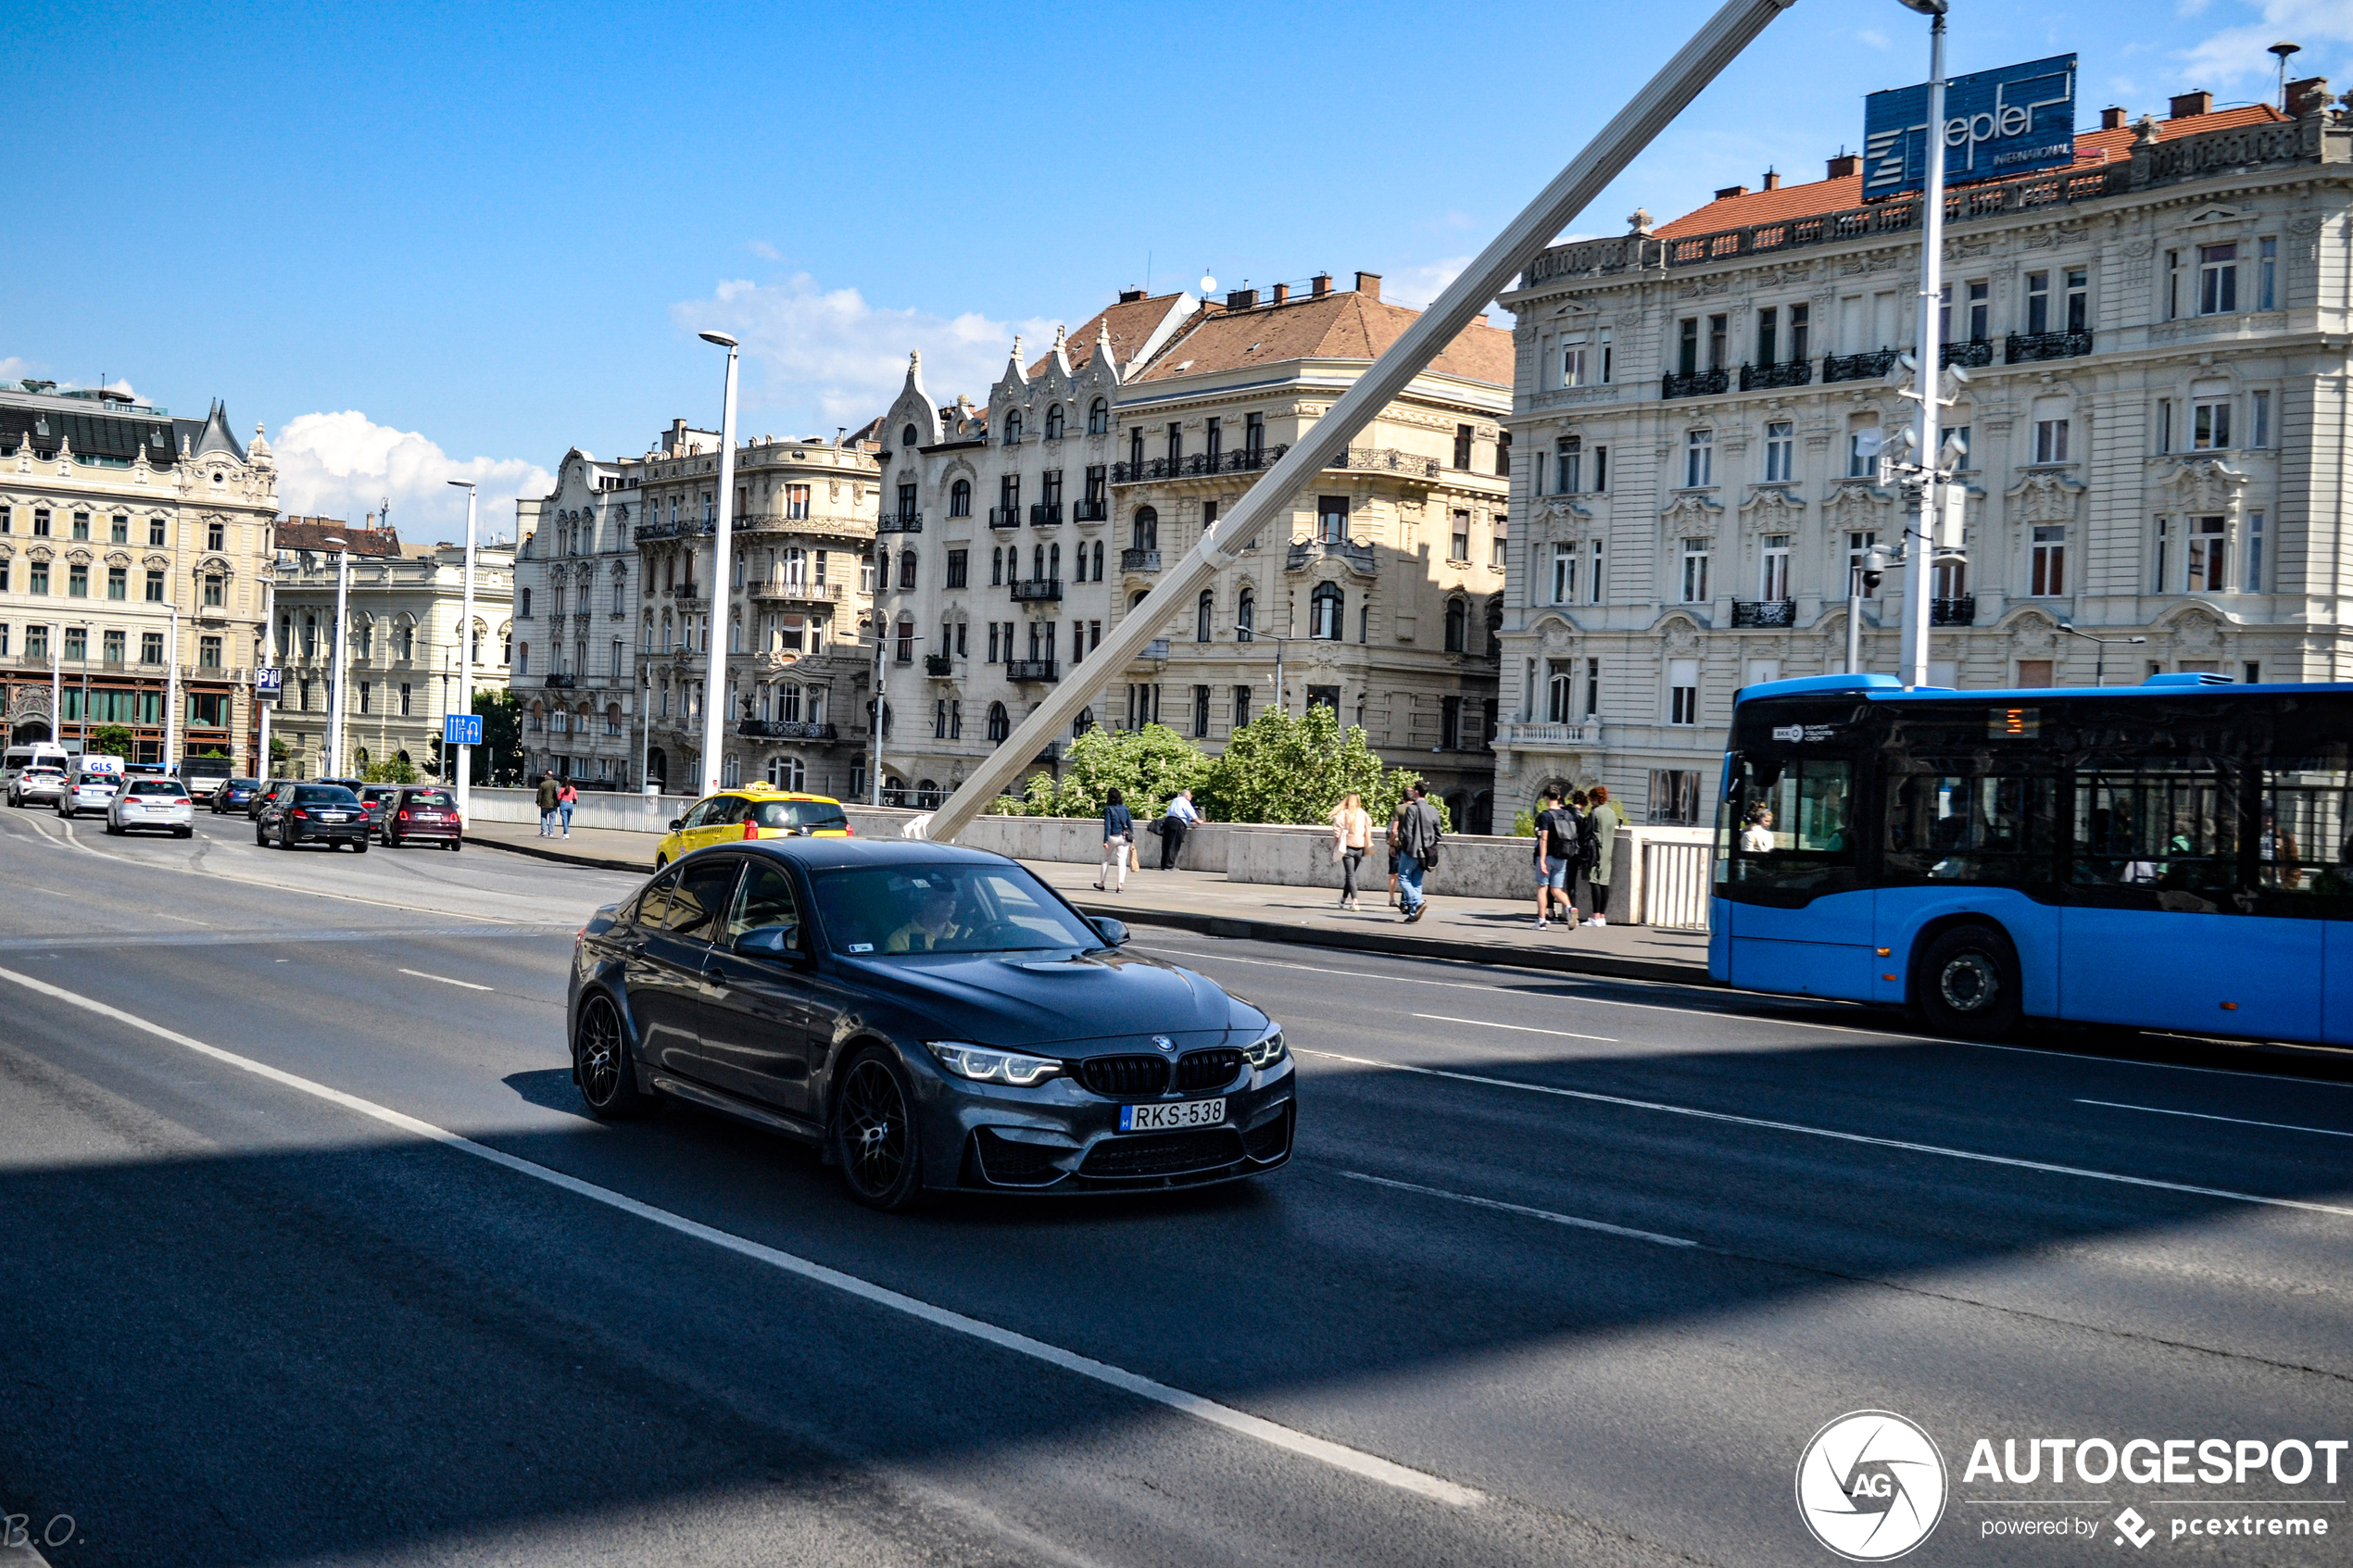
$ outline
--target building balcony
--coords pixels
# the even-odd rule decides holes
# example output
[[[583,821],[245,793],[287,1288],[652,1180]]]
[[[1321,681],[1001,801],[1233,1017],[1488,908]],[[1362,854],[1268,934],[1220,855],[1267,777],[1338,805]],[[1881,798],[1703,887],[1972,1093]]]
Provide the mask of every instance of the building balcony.
[[[1029,522],[1034,526],[1048,526],[1060,524],[1063,521],[1063,505],[1059,502],[1040,502],[1032,504],[1029,509]]]
[[[769,607],[780,607],[829,619],[838,605],[846,599],[846,586],[838,583],[818,585],[785,583],[757,583],[750,585],[749,595],[755,604]]]
[[[1125,572],[1143,574],[1159,572],[1162,569],[1161,554],[1157,549],[1127,548],[1121,552],[1120,560],[1121,570]]]
[[[1976,603],[1974,596],[1963,596],[1958,597],[1931,599],[1930,605],[1931,625],[1947,626],[1973,626],[1975,618]]]
[[[1897,360],[1898,351],[1893,348],[1882,348],[1878,350],[1846,356],[1826,355],[1823,359],[1821,379],[1825,384],[1883,378]]]
[[[934,678],[948,678],[953,674],[953,660],[951,656],[943,654],[926,654],[923,660],[926,674]]]
[[[832,722],[822,721],[745,719],[737,721],[736,732],[742,738],[798,740],[829,742],[839,739],[838,727]]]
[[[698,584],[689,581],[677,583],[674,587],[664,591],[677,600],[683,602],[693,602],[699,598]]]
[[[1017,507],[991,507],[988,515],[988,525],[992,528],[1014,528],[1019,526],[1021,521],[1021,508]]]
[[[1072,521],[1079,523],[1101,522],[1108,520],[1108,505],[1106,500],[1083,500],[1074,504],[1072,508]]]
[[[1728,371],[1719,370],[1664,374],[1661,379],[1661,396],[1667,399],[1725,394],[1730,388],[1730,378]]]
[[[1732,621],[1733,627],[1784,628],[1793,626],[1795,619],[1795,604],[1792,599],[1734,601]]]
[[[1940,369],[1957,365],[1971,369],[1986,367],[1993,363],[1993,343],[1986,339],[1971,339],[1967,341],[1946,342],[1940,345]]]
[[[1373,546],[1353,542],[1303,540],[1291,542],[1287,552],[1286,571],[1303,571],[1321,558],[1337,558],[1354,571],[1368,576],[1377,574],[1378,568],[1378,557]]]
[[[1026,580],[1014,579],[1009,584],[1011,598],[1016,602],[1059,601],[1063,596],[1062,580],[1050,578]]]
[[[1770,364],[1755,365],[1744,364],[1740,370],[1739,386],[1742,391],[1799,387],[1810,384],[1813,377],[1813,363],[1808,358]]]
[[[2084,356],[2092,352],[2094,334],[2089,331],[2065,331],[2025,334],[2012,333],[2006,338],[2004,359],[2005,364],[2018,364]]]
[[[1288,450],[1287,444],[1271,446],[1245,447],[1231,451],[1206,452],[1173,458],[1152,458],[1139,463],[1125,462],[1113,464],[1112,483],[1129,483],[1240,472],[1254,472],[1272,466]]]
[[[542,678],[546,688],[555,690],[571,689],[577,685],[577,678],[573,672],[550,671]]]
[[[1059,681],[1059,662],[1051,659],[1008,660],[1004,667],[1007,680],[1015,683],[1050,683]]]
[[[1440,459],[1391,449],[1350,447],[1327,465],[1327,469],[1397,472],[1434,479],[1441,475],[1443,466]]]
[[[923,530],[923,521],[920,511],[885,515],[877,520],[876,533],[920,533]]]
[[[706,522],[688,520],[676,522],[649,523],[638,526],[633,531],[633,541],[638,544],[715,533],[715,521]]]
[[[1506,721],[1500,723],[1492,746],[1540,748],[1592,747],[1601,745],[1602,721],[1596,717],[1579,721]]]

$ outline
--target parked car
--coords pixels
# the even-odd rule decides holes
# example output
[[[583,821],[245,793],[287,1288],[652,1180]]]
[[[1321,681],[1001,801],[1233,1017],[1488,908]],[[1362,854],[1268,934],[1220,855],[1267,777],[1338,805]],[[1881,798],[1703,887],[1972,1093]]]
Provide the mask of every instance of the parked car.
[[[1284,1164],[1293,1148],[1295,1080],[1280,1024],[1201,973],[1122,949],[1128,934],[1116,920],[1089,920],[1014,859],[948,845],[792,835],[697,851],[591,917],[576,942],[567,1005],[574,1081],[594,1116],[624,1118],[667,1095],[825,1147],[856,1202],[898,1210],[933,1187],[1059,1194],[1155,1190],[1252,1177]]]
[[[209,795],[209,806],[213,814],[220,815],[246,810],[261,789],[261,782],[251,778],[233,777],[220,780]]]
[[[64,768],[42,764],[24,767],[8,785],[8,798],[10,806],[22,807],[36,804],[55,804],[61,797],[69,775]]]
[[[136,830],[164,830],[182,839],[193,835],[194,801],[181,782],[175,778],[133,777],[129,780],[107,808],[106,832],[119,835]]]
[[[286,784],[270,796],[256,822],[256,844],[291,849],[304,843],[323,842],[330,847],[345,843],[362,854],[369,848],[370,835],[360,799],[350,790],[341,785],[322,783]]]
[[[95,811],[103,814],[124,784],[124,763],[119,756],[85,755],[79,757],[58,797],[57,809],[61,818],[74,819],[85,811]]]
[[[658,843],[654,864],[657,870],[697,849],[726,842],[776,836],[849,837],[854,833],[839,801],[832,797],[782,790],[757,783],[707,796],[670,823],[670,832]]]
[[[411,843],[439,844],[455,852],[462,847],[462,824],[453,792],[438,786],[400,786],[386,806],[378,829],[379,839],[387,848]]]
[[[366,784],[355,790],[367,812],[367,820],[371,833],[380,834],[386,810],[399,794],[403,786],[386,784]]]

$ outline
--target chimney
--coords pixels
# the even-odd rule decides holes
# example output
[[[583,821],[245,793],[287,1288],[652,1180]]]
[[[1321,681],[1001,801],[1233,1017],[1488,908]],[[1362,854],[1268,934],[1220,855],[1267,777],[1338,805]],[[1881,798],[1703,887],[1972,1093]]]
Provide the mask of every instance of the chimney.
[[[1131,287],[1119,292],[1118,302],[1122,304],[1138,302],[1145,298],[1145,291],[1140,287]]]
[[[1832,180],[1858,176],[1861,172],[1861,158],[1859,155],[1843,151],[1827,161],[1827,178]]]
[[[1356,292],[1377,301],[1380,299],[1381,275],[1360,270],[1355,273]]]
[[[2120,107],[2108,107],[2101,110],[2099,124],[2102,131],[2125,128],[2127,124],[2127,110]]]
[[[1311,279],[1311,297],[1321,298],[1331,293],[1332,276],[1326,273],[1317,273]]]
[[[1226,304],[1228,310],[1243,310],[1254,307],[1257,302],[1257,290],[1246,288],[1238,288],[1228,292]]]
[[[1768,168],[1762,178],[1762,188],[1768,192],[1780,189],[1781,178],[1775,169]]]
[[[1281,282],[1273,285],[1271,304],[1280,305],[1288,301],[1290,294],[1290,284]]]
[[[2209,92],[2201,90],[2173,95],[2170,100],[2169,119],[2179,119],[2212,113],[2213,94]]]
[[[1721,200],[1743,196],[1749,194],[1749,188],[1743,184],[1730,186],[1717,189],[1714,194],[1717,200]]]
[[[2285,97],[2286,111],[2292,118],[2302,118],[2324,111],[2329,102],[2329,81],[2322,76],[2291,82],[2286,85]]]

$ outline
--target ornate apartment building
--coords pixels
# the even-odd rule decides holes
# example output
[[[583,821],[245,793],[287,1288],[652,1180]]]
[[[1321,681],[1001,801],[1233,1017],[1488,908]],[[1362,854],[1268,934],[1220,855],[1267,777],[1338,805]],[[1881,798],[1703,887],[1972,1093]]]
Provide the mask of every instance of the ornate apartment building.
[[[1969,379],[1941,420],[1966,442],[1966,556],[1934,573],[1931,668],[1937,684],[1994,688],[2135,681],[2153,670],[2221,671],[2240,679],[2324,680],[2353,674],[2353,551],[2342,523],[2353,494],[2347,331],[2353,326],[2353,125],[2316,82],[2290,84],[2293,118],[2262,105],[2213,112],[2208,94],[2182,94],[2163,120],[2107,109],[2066,169],[1950,189],[1941,341]],[[1865,550],[1901,542],[1900,497],[1875,483],[1874,440],[1910,420],[1897,355],[1913,347],[1920,202],[1916,194],[1864,203],[1858,159],[1839,157],[1820,182],[1730,189],[1675,223],[1548,249],[1503,302],[1516,313],[1514,530],[1505,623],[1497,812],[1528,806],[1547,781],[1601,782],[1655,821],[1695,821],[1713,789],[1735,692],[1745,684],[1843,669],[1849,583]],[[1892,571],[1861,608],[1862,669],[1894,671],[1903,621],[1903,575]]]
[[[876,457],[869,431],[846,440],[756,438],[737,447],[730,580],[722,594],[713,583],[720,436],[676,420],[647,455],[603,464],[576,449],[562,461],[556,492],[523,508],[514,686],[524,698],[524,746],[530,771],[552,771],[585,786],[694,788],[699,779],[710,637],[724,636],[727,657],[725,783],[761,778],[786,787],[851,797],[864,789],[864,712],[872,645],[861,643],[871,611]]]
[[[356,528],[324,518],[288,518],[277,526],[273,633],[282,683],[271,736],[286,753],[270,771],[297,778],[325,777],[331,766],[328,739],[335,697],[337,559],[330,540],[342,539],[347,554],[342,704],[346,770],[355,777],[377,761],[406,760],[425,775],[438,776],[444,715],[459,709],[459,630],[463,619],[464,545],[403,546],[389,527]],[[514,551],[478,545],[475,555],[473,682],[477,693],[505,687],[513,633]]]
[[[936,803],[1022,719],[1051,682],[1085,680],[1093,698],[1074,726],[1167,724],[1215,752],[1233,730],[1270,706],[1327,705],[1396,765],[1415,767],[1449,798],[1460,821],[1481,821],[1488,802],[1495,675],[1491,631],[1504,582],[1509,336],[1482,323],[1466,331],[1312,484],[1124,670],[1088,662],[1105,635],[1417,315],[1380,300],[1377,275],[1360,273],[1352,292],[1319,275],[1300,289],[1235,290],[1220,305],[1132,291],[1025,369],[1018,349],[982,409],[935,405],[915,367],[882,426],[893,445],[884,475],[885,542],[898,534],[881,592],[894,722],[887,739],[887,784],[914,803]],[[1038,759],[1051,771],[1060,746]]]
[[[0,688],[10,740],[49,739],[54,717],[70,746],[85,728],[119,724],[132,733],[135,760],[164,761],[168,735],[183,756],[222,751],[245,769],[255,766],[251,671],[262,632],[276,502],[274,464],[258,426],[250,447],[239,445],[219,404],[203,420],[172,418],[168,410],[107,391],[57,393],[53,383],[29,382],[0,391]],[[166,709],[175,666],[181,696],[176,721],[168,725]],[[52,665],[61,669],[61,715],[52,715]]]

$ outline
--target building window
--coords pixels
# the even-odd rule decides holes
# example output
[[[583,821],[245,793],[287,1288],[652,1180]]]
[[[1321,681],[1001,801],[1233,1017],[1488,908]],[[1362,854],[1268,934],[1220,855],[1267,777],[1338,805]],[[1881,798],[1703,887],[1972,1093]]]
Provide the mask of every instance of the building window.
[[[2035,420],[2034,462],[2039,465],[2069,462],[2069,419]]]
[[[1064,412],[1061,404],[1051,404],[1046,417],[1044,434],[1047,440],[1061,440],[1064,433]]]
[[[2218,593],[2227,589],[2227,518],[2218,515],[2192,517],[2188,523],[2186,591]]]
[[[1238,643],[1249,643],[1254,640],[1254,594],[1245,587],[1238,597],[1236,616],[1236,633]]]
[[[141,661],[145,665],[160,665],[164,659],[164,633],[152,632],[143,633]]]
[[[1790,598],[1791,534],[1773,534],[1763,537],[1759,598],[1766,601],[1784,601]]]
[[[89,597],[89,568],[85,563],[70,563],[69,569],[69,596],[79,597]]]
[[[2181,315],[2181,287],[2183,272],[2180,250],[2168,250],[2165,254],[2165,316],[2168,320],[2177,318]]]
[[[1021,411],[1013,408],[1007,413],[1001,444],[1009,446],[1019,445],[1022,439],[1024,426]]]
[[[1608,384],[1614,380],[1614,353],[1611,332],[1605,328],[1600,333],[1598,339],[1598,384]]]
[[[151,547],[160,548],[166,546],[167,537],[167,523],[163,518],[154,517],[149,520],[147,533],[147,545]]]
[[[1238,685],[1233,688],[1233,710],[1231,725],[1235,729],[1240,729],[1250,723],[1252,695],[1252,688],[1248,685]]]
[[[963,549],[951,549],[947,553],[945,586],[950,589],[961,589],[967,587],[968,552]]]
[[[1687,431],[1685,470],[1682,483],[1686,488],[1707,487],[1713,485],[1713,432],[1709,428]]]
[[[80,661],[87,659],[87,635],[86,629],[78,626],[66,628],[63,643],[63,659],[69,661]]]
[[[50,594],[50,567],[48,562],[36,560],[29,563],[27,592],[32,595],[45,596]]]
[[[1206,737],[1210,732],[1210,687],[1204,684],[1192,686],[1192,734],[1196,737]]]
[[[107,570],[107,596],[109,600],[127,601],[128,579],[128,568],[120,566],[110,566]]]
[[[1458,470],[1467,470],[1471,468],[1473,459],[1474,426],[1467,424],[1458,423],[1454,436],[1453,467]]]
[[[1502,573],[1506,568],[1508,540],[1506,516],[1498,512],[1491,520],[1490,563],[1492,570]]]
[[[1990,330],[1990,281],[1969,281],[1966,284],[1968,339],[1972,343],[1987,341]]]
[[[1871,420],[1873,416],[1866,414],[1850,416],[1846,477],[1853,479],[1876,479],[1879,455],[1884,441],[1883,428]]]
[[[1578,387],[1588,383],[1588,347],[1586,339],[1581,337],[1567,342],[1563,346],[1562,352],[1560,386],[1567,388]]]
[[[2237,270],[2238,246],[2235,242],[2198,246],[2198,315],[2234,313],[2237,309]]]
[[[1454,510],[1452,515],[1452,529],[1450,538],[1449,562],[1466,564],[1469,561],[1469,528],[1470,515],[1467,510]]]
[[[2040,334],[2050,331],[2051,275],[2047,270],[2033,270],[2026,274],[2026,306],[2024,330],[2029,334]]]
[[[126,662],[126,633],[120,630],[107,630],[102,635],[102,659],[105,663],[119,666]]]
[[[1101,435],[1108,433],[1109,407],[1106,399],[1099,397],[1094,399],[1089,408],[1087,431],[1089,435]]]
[[[1793,421],[1769,421],[1766,427],[1765,482],[1770,483],[1791,483],[1793,478],[1793,456],[1794,452]]]
[[[1493,471],[1496,476],[1509,479],[1511,472],[1512,434],[1506,430],[1498,432],[1495,444],[1495,460]]]
[[[1446,608],[1444,625],[1444,648],[1449,653],[1465,653],[1468,651],[1468,606],[1466,600],[1458,596],[1449,598]]]
[[[902,614],[897,624],[895,662],[903,665],[912,664],[915,636],[914,625],[912,616]]]
[[[1848,564],[1847,593],[1868,598],[1876,598],[1876,586],[1863,576],[1864,558],[1876,544],[1876,532],[1856,531],[1847,534],[1847,558]]]
[[[1557,494],[1576,494],[1582,486],[1582,442],[1580,436],[1570,435],[1557,438],[1555,442],[1554,463],[1554,489]]]
[[[901,548],[899,557],[898,586],[902,591],[913,590],[917,584],[917,552],[912,548]]]
[[[207,522],[207,548],[211,551],[220,551],[225,548],[225,524],[218,520]]]
[[[1709,542],[1704,538],[1686,538],[1681,541],[1680,602],[1688,604],[1704,603],[1709,598]]]
[[[1336,583],[1325,583],[1317,585],[1311,594],[1310,635],[1314,639],[1339,641],[1343,637],[1344,615],[1344,595]]]
[[[2081,332],[2089,330],[2087,270],[2070,269],[2065,272],[2065,329],[2070,332]]]
[[[1692,726],[1698,723],[1699,661],[1695,659],[1676,659],[1668,660],[1668,723],[1677,726]]]
[[[2154,581],[2153,591],[2161,594],[2169,591],[2169,573],[2171,538],[2171,519],[2160,517],[2155,520],[2154,556]]]
[[[1347,543],[1351,501],[1346,495],[1319,495],[1317,538],[1324,543]]]
[[[1763,307],[1757,312],[1755,348],[1755,363],[1768,368],[1778,362],[1780,313],[1778,307]]]
[[[2262,238],[2258,242],[2259,253],[2258,295],[2257,310],[2267,311],[2276,308],[2276,290],[2278,250],[2277,238]]]
[[[1687,377],[1696,373],[1699,363],[1700,323],[1697,318],[1686,318],[1680,320],[1677,354],[1678,372]]]
[[[47,537],[52,535],[52,515],[49,509],[44,508],[35,508],[32,516],[32,534],[36,537]]]
[[[1545,713],[1547,721],[1557,723],[1568,722],[1571,719],[1572,685],[1571,663],[1567,660],[1548,660],[1545,694]]]
[[[1196,642],[1204,644],[1212,642],[1213,633],[1214,594],[1204,590],[1198,597],[1196,618]]]
[[[198,639],[198,668],[204,670],[220,670],[222,666],[222,648],[223,639],[218,635],[207,634]]]
[[[1554,543],[1552,549],[1551,590],[1549,602],[1558,605],[1573,604],[1576,599],[1578,559],[1578,545],[1570,543]]]
[[[1604,544],[1603,540],[1595,539],[1589,544],[1587,583],[1588,602],[1598,605],[1604,601],[1604,581],[1603,577]]]
[[[2263,556],[2265,541],[2265,513],[2259,509],[2247,512],[2245,532],[2246,546],[2243,585],[2246,592],[2258,593],[2263,591]]]
[[[2193,404],[2192,449],[2228,448],[2231,445],[2231,400],[2202,400]]]
[[[1728,316],[1723,314],[1708,316],[1707,369],[1711,371],[1724,370],[1727,362],[1728,331]]]
[[[2032,530],[2030,578],[2030,595],[2033,596],[2061,596],[2066,593],[2065,553],[2065,525],[2035,525]]]
[[[1183,449],[1182,426],[1180,421],[1172,420],[1167,423],[1165,429],[1165,458],[1170,472],[1174,474],[1181,461]]]
[[[2250,394],[2250,424],[2248,445],[2251,448],[2259,449],[2267,448],[2271,444],[2271,393],[2267,390],[2257,390]]]
[[[950,495],[949,516],[958,518],[971,517],[972,498],[972,487],[968,480],[960,478],[951,484]]]

